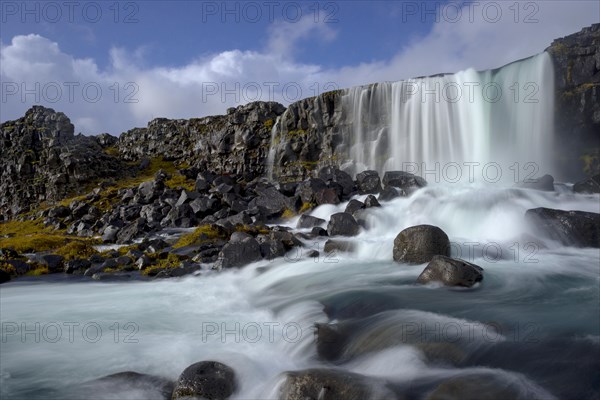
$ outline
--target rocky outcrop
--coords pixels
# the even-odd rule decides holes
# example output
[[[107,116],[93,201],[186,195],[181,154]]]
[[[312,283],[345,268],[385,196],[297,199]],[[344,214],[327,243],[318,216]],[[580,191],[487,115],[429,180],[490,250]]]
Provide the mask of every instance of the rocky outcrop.
[[[560,242],[565,245],[570,246],[591,247],[600,248],[600,214],[581,211],[568,211],[543,208],[529,209],[525,215],[526,219],[532,224],[536,232]]]
[[[247,180],[266,175],[266,163],[271,140],[271,130],[276,119],[285,111],[285,107],[275,102],[256,102],[229,109],[226,115],[212,116],[201,118],[173,120],[158,118],[149,122],[147,128],[136,128],[122,134],[117,145],[121,156],[126,160],[140,160],[146,157],[162,157],[167,160],[183,160],[200,170],[223,174],[233,174],[245,177]]]
[[[54,202],[76,192],[98,180],[118,178],[127,171],[126,165],[118,159],[104,152],[102,146],[112,141],[107,135],[103,135],[98,139],[81,135],[74,135],[74,127],[65,114],[40,106],[34,106],[26,112],[25,116],[15,121],[8,121],[0,125],[0,219],[10,219],[21,213],[35,209],[41,202]]]
[[[560,143],[557,153],[553,155],[559,164],[559,170],[563,172],[568,179],[579,180],[584,174],[591,175],[600,173],[600,24],[595,24],[590,27],[584,28],[580,32],[555,40],[546,50],[552,57],[555,73],[555,88],[556,92],[555,101],[555,124],[556,136]]]

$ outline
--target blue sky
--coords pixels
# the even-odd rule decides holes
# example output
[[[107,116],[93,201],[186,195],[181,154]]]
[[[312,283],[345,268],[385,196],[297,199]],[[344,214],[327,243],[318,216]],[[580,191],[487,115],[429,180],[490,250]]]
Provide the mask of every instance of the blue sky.
[[[480,1],[476,2],[366,1],[260,1],[242,2],[202,1],[105,1],[45,2],[1,2],[0,21],[2,99],[0,121],[18,118],[33,104],[43,104],[66,113],[84,134],[107,132],[117,135],[133,126],[144,126],[153,117],[185,118],[223,113],[228,107],[254,100],[275,100],[285,104],[329,89],[472,68],[479,69],[493,68],[542,51],[555,38],[569,34],[600,20],[600,6],[598,1]]]

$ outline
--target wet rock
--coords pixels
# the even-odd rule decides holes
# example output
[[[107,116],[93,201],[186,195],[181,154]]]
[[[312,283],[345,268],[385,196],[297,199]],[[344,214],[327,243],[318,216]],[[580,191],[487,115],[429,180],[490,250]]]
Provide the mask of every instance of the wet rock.
[[[433,282],[440,282],[447,286],[453,286],[470,287],[483,280],[482,268],[474,264],[458,259],[453,259],[445,256],[435,255],[425,269],[418,277],[417,282],[423,284]]]
[[[376,171],[371,170],[367,170],[357,174],[356,178],[358,189],[360,194],[376,194],[382,191],[380,176]]]
[[[69,274],[73,274],[78,272],[80,271],[84,271],[91,267],[91,263],[89,260],[83,259],[73,259],[75,260],[70,260],[65,263],[65,267],[64,269],[65,273]]]
[[[299,219],[296,228],[301,229],[311,228],[324,224],[326,221],[320,218],[319,218],[304,214],[302,214]]]
[[[334,189],[330,188],[326,188],[316,192],[314,195],[314,200],[317,205],[330,204],[339,204],[340,200],[338,192]]]
[[[318,193],[326,189],[327,189],[327,184],[321,179],[315,178],[311,178],[307,180],[302,182],[298,186],[296,190],[296,194],[300,197],[303,203],[312,203],[316,204],[317,202],[316,198]]]
[[[376,197],[372,195],[368,195],[364,202],[365,208],[377,207],[381,207],[381,205],[378,201]]]
[[[128,281],[132,279],[132,273],[122,272],[113,273],[115,272],[108,273],[106,272],[99,272],[92,275],[92,279],[100,281]]]
[[[281,257],[285,255],[287,251],[285,246],[282,241],[268,239],[260,244],[260,248],[261,252],[263,258],[270,260]]]
[[[176,383],[173,391],[172,400],[186,399],[191,398],[202,398],[210,400],[223,400],[228,398],[235,392],[237,385],[234,371],[226,365],[215,361],[203,361],[191,365],[185,369],[179,377]]]
[[[249,238],[238,242],[230,242],[225,245],[219,254],[219,258],[215,264],[215,269],[241,267],[248,264],[262,259],[262,255],[259,243],[253,238]]]
[[[175,384],[168,379],[158,376],[143,374],[131,371],[126,371],[113,374],[91,381],[82,384],[75,387],[70,395],[73,396],[73,400],[85,398],[93,394],[93,397],[99,398],[124,399],[130,398],[143,399],[161,399],[170,400]]]
[[[529,209],[525,215],[526,220],[541,234],[568,246],[591,247],[600,248],[600,214],[580,211],[567,211],[544,208]]]
[[[355,250],[355,243],[350,241],[346,241],[333,239],[328,239],[324,246],[324,253],[346,252],[351,252]]]
[[[327,227],[327,231],[329,236],[354,236],[359,233],[360,227],[356,221],[351,214],[347,213],[338,213],[331,215],[330,220]]]
[[[517,187],[536,190],[545,191],[554,191],[554,178],[550,175],[547,174],[539,178],[534,178],[523,181],[516,184]]]
[[[345,210],[346,213],[353,214],[357,211],[365,208],[365,204],[362,202],[358,200],[352,199],[354,200],[350,200]]]
[[[413,190],[419,188],[424,187],[427,185],[426,181],[422,178],[416,175],[407,172],[401,171],[389,171],[385,173],[382,181],[385,187],[395,187],[401,189],[405,192],[408,193]]]
[[[381,191],[379,195],[378,200],[384,202],[392,200],[399,197],[406,196],[406,194],[402,191],[394,187],[386,187]]]
[[[319,178],[329,184],[332,182],[336,183],[341,189],[340,197],[345,198],[349,198],[354,191],[354,182],[349,174],[337,168],[333,167],[323,167],[319,172]]]
[[[443,230],[437,227],[429,225],[418,225],[406,229],[400,232],[394,240],[393,259],[397,262],[401,262],[418,264],[428,262],[436,255],[450,256],[450,243],[448,237]]]
[[[265,188],[257,188],[256,192],[258,196],[251,201],[247,206],[251,208],[256,207],[260,207],[264,212],[265,217],[270,218],[279,217],[285,210],[294,208],[293,207],[290,200],[274,187],[272,186]]]
[[[311,235],[316,236],[328,236],[327,230],[321,227],[313,227],[311,231]]]
[[[594,176],[578,182],[573,185],[573,191],[576,193],[587,193],[589,194],[600,193],[600,174]]]
[[[50,273],[61,272],[64,270],[64,257],[59,255],[49,254],[44,255],[35,255],[34,261],[43,266],[47,267]]]
[[[137,259],[135,265],[139,270],[143,270],[152,265],[152,260],[147,255],[143,255]]]
[[[329,400],[363,400],[367,399],[374,400],[390,400],[397,399],[397,396],[387,388],[385,382],[372,378],[342,370],[332,369],[308,369],[308,370],[288,372],[285,373],[285,380],[281,386],[279,398],[283,400],[304,400],[308,399]]]

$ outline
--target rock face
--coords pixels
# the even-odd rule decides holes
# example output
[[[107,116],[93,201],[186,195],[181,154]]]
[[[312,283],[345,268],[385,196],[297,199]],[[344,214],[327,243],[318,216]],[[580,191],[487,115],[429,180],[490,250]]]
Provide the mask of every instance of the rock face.
[[[571,245],[585,247],[600,247],[600,214],[580,211],[567,211],[544,208],[529,209],[525,215],[526,219],[542,234],[560,242],[566,245]]]
[[[146,128],[135,128],[121,135],[117,147],[125,160],[140,160],[145,157],[162,156],[170,160],[184,160],[201,170],[222,174],[234,174],[243,176],[250,180],[256,177],[266,175],[265,167],[270,145],[272,127],[275,121],[286,109],[282,105],[274,102],[255,102],[229,110],[227,115],[214,116],[185,120],[172,120],[161,118],[152,120]]]
[[[310,369],[302,371],[287,372],[285,381],[280,390],[280,394],[279,398],[282,400],[304,400],[308,399],[329,400],[360,400],[369,399],[373,400],[394,399],[398,397],[392,392],[382,383],[376,380],[357,374],[338,370],[326,369]]]
[[[581,181],[576,183],[573,187],[573,191],[577,193],[586,193],[590,194],[595,193],[600,193],[600,173],[594,176]]]
[[[429,225],[418,225],[406,229],[400,232],[394,240],[393,257],[395,261],[400,262],[420,264],[431,261],[433,257],[437,255],[450,256],[450,243],[448,237],[443,230],[437,227]]]
[[[34,209],[43,201],[51,202],[59,200],[100,179],[117,178],[127,171],[126,165],[116,158],[105,153],[101,143],[108,143],[106,137],[98,142],[97,138],[80,135],[74,136],[74,127],[65,114],[40,106],[34,106],[26,112],[25,116],[15,121],[8,121],[0,125],[0,219],[11,219],[18,214]]]
[[[591,175],[600,173],[600,24],[594,24],[577,33],[555,40],[546,51],[552,56],[555,72],[555,86],[556,90],[555,103],[555,129],[561,144],[560,149],[556,154],[556,159],[559,163],[559,170],[563,171],[565,175],[558,178],[572,181],[581,179],[584,174]]]
[[[436,254],[432,259],[423,272],[419,276],[417,280],[418,283],[440,282],[447,286],[453,286],[470,287],[483,280],[482,268],[474,264],[458,259],[454,259]]]
[[[223,400],[229,398],[236,388],[235,373],[231,368],[224,364],[213,361],[203,361],[194,364],[186,368],[179,377],[172,395],[172,400],[191,398],[203,398],[211,400]]]

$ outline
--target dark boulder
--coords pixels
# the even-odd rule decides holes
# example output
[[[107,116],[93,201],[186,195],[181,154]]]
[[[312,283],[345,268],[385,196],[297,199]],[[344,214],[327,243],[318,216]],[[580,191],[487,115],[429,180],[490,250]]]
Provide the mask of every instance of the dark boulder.
[[[146,233],[147,228],[146,224],[146,220],[144,218],[140,218],[134,222],[133,222],[118,232],[117,237],[117,244],[125,244],[130,242],[134,239]]]
[[[576,193],[587,193],[591,194],[600,193],[600,174],[594,176],[578,182],[573,185],[573,191]]]
[[[262,259],[261,247],[255,238],[248,238],[241,241],[230,242],[225,245],[219,253],[219,257],[215,265],[215,269],[241,267],[248,264]]]
[[[389,171],[384,174],[383,180],[382,180],[385,187],[394,187],[399,188],[408,193],[413,189],[418,188],[425,187],[427,184],[423,178],[413,174],[407,172],[401,171]]]
[[[223,400],[228,398],[235,392],[237,385],[234,371],[226,365],[215,361],[203,361],[191,365],[184,370],[177,380],[172,396],[172,400],[197,398],[201,398],[209,400]]]
[[[379,195],[378,200],[383,202],[392,200],[396,198],[406,196],[406,193],[402,190],[400,190],[394,187],[386,187],[381,191]]]
[[[37,255],[34,259],[35,262],[48,268],[49,273],[62,272],[64,269],[64,257],[59,255],[49,254],[44,255]]]
[[[326,221],[320,218],[314,217],[309,215],[303,214],[298,221],[296,228],[301,229],[312,228],[324,224]]]
[[[385,382],[380,380],[342,370],[332,369],[309,369],[307,370],[288,372],[285,373],[285,380],[280,388],[280,394],[279,398],[283,400],[304,400],[308,399],[329,400],[363,400],[367,399],[374,400],[392,400],[398,397],[386,387]]]
[[[359,200],[353,199],[354,200],[350,200],[345,209],[346,214],[347,213],[352,214],[357,211],[365,208],[365,204]]]
[[[343,198],[348,198],[354,191],[354,182],[349,174],[337,168],[331,167],[323,167],[319,172],[319,178],[328,183],[335,182],[341,189],[341,194]]]
[[[259,207],[267,218],[279,217],[285,210],[293,208],[291,201],[273,186],[265,188],[257,188],[256,192],[258,196],[248,203],[248,208]]]
[[[382,189],[381,184],[381,180],[377,171],[367,170],[357,174],[356,178],[358,190],[360,194],[375,194],[379,193]]]
[[[89,268],[91,267],[91,262],[89,260],[83,259],[74,259],[66,262],[65,265],[64,272],[68,274],[71,274],[76,273],[80,271],[83,272]]]
[[[317,204],[316,199],[317,193],[323,190],[327,189],[327,184],[321,179],[315,178],[311,178],[299,184],[296,190],[296,195],[300,197],[303,203],[310,203]]]
[[[381,205],[375,196],[371,195],[368,195],[364,202],[365,208],[377,207],[381,207]]]
[[[431,282],[440,282],[447,286],[453,286],[470,287],[483,280],[483,269],[476,265],[460,259],[453,259],[445,256],[435,255],[432,259],[422,273],[418,277],[417,282],[423,284]]]
[[[541,234],[568,246],[591,247],[600,248],[600,214],[581,211],[567,211],[544,208],[529,209],[525,215],[526,220],[533,225],[536,230]]]
[[[418,264],[428,262],[432,260],[433,256],[438,255],[450,256],[450,242],[448,237],[443,230],[438,227],[427,225],[418,225],[406,229],[400,232],[394,240],[393,259],[397,262],[401,262]]]
[[[343,236],[354,236],[359,233],[360,227],[352,215],[348,213],[336,213],[331,216],[327,227],[327,231],[329,236],[334,236],[338,235]]]
[[[338,193],[335,189],[331,188],[326,188],[316,192],[314,195],[314,200],[317,205],[328,204],[340,204],[340,198]]]

